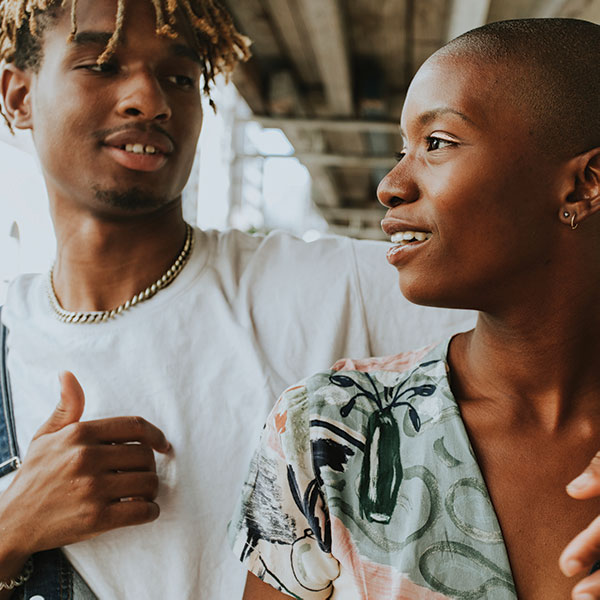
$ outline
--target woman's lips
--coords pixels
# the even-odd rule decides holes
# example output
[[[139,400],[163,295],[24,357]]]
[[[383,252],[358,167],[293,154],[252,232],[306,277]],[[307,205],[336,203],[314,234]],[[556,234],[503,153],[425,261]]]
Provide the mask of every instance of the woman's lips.
[[[431,232],[415,231],[397,231],[390,236],[391,240],[394,245],[387,251],[387,259],[390,264],[397,266],[399,265],[414,252],[418,250],[430,240],[433,234]]]

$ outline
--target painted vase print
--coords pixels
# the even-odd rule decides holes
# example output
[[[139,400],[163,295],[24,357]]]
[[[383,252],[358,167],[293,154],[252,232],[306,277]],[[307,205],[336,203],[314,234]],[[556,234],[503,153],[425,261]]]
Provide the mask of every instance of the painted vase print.
[[[359,398],[367,399],[374,409],[368,419],[365,435],[366,441],[359,483],[359,503],[362,516],[369,521],[384,524],[389,523],[397,503],[397,498],[403,475],[400,452],[401,443],[399,425],[393,411],[396,407],[407,406],[409,419],[416,432],[420,430],[421,420],[414,406],[408,401],[416,396],[431,396],[434,392],[436,387],[430,384],[402,389],[407,380],[395,387],[383,386],[383,396],[371,376],[364,373],[374,391],[363,388],[354,378],[344,375],[331,375],[330,380],[334,385],[345,388],[356,387],[359,391],[339,410],[342,417],[348,417]]]

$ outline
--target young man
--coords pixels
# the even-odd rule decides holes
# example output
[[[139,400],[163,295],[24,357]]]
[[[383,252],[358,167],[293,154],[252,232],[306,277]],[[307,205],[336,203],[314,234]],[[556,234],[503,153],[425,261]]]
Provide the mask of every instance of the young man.
[[[234,598],[240,595],[244,578],[225,542],[225,529],[251,449],[273,400],[289,381],[328,365],[343,354],[387,354],[416,341],[402,338],[400,322],[438,321],[441,335],[451,324],[445,314],[411,309],[396,291],[394,271],[385,265],[383,245],[331,238],[307,245],[287,235],[253,237],[242,234],[193,231],[182,219],[181,192],[189,175],[202,120],[199,83],[209,84],[215,72],[228,71],[247,54],[246,41],[233,29],[229,17],[213,0],[107,0],[51,1],[0,0],[0,59],[6,61],[1,79],[4,111],[11,127],[31,130],[46,182],[58,244],[56,263],[49,275],[21,277],[12,287],[1,318],[8,329],[8,362],[17,438],[0,437],[0,449],[21,448],[22,468],[0,477],[0,600],[10,596],[12,589],[49,598],[96,595],[102,598]],[[63,546],[75,573],[53,552],[43,552]],[[0,468],[3,474],[19,462],[11,452]]]

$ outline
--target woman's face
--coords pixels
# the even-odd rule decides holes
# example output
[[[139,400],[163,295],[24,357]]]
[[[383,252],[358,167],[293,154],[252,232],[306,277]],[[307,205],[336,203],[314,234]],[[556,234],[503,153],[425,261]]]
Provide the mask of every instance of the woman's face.
[[[557,217],[560,206],[556,163],[534,144],[530,121],[508,92],[507,70],[487,65],[482,66],[466,56],[432,57],[419,71],[409,88],[401,119],[404,144],[398,165],[380,182],[377,198],[390,209],[381,225],[394,244],[388,254],[388,261],[399,270],[401,290],[409,300],[421,304],[492,311],[530,289],[536,278],[547,276],[560,223]],[[402,232],[421,232],[413,243],[397,244]]]

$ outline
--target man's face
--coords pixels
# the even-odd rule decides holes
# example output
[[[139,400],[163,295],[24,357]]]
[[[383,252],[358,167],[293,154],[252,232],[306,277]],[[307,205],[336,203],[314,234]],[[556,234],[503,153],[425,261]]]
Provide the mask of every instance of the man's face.
[[[410,231],[425,232],[429,239],[392,247],[387,259],[399,270],[401,290],[409,300],[427,305],[493,310],[512,295],[513,299],[546,271],[552,259],[554,243],[560,224],[557,217],[560,197],[556,162],[541,153],[534,143],[524,110],[511,101],[504,72],[460,56],[432,58],[422,67],[409,88],[401,120],[405,146],[399,163],[381,182],[378,191],[379,200],[390,208],[382,226],[389,235]]]
[[[108,62],[98,67],[96,62],[115,27],[116,0],[80,0],[78,4],[78,33],[73,43],[67,43],[71,24],[68,11],[44,33],[44,58],[39,72],[33,76],[31,90],[33,138],[42,164],[50,196],[57,210],[67,206],[108,216],[149,213],[179,198],[191,170],[202,120],[202,112],[199,88],[200,66],[187,36],[179,29],[180,36],[173,40],[155,35],[155,11],[148,0],[128,0],[122,41]]]

